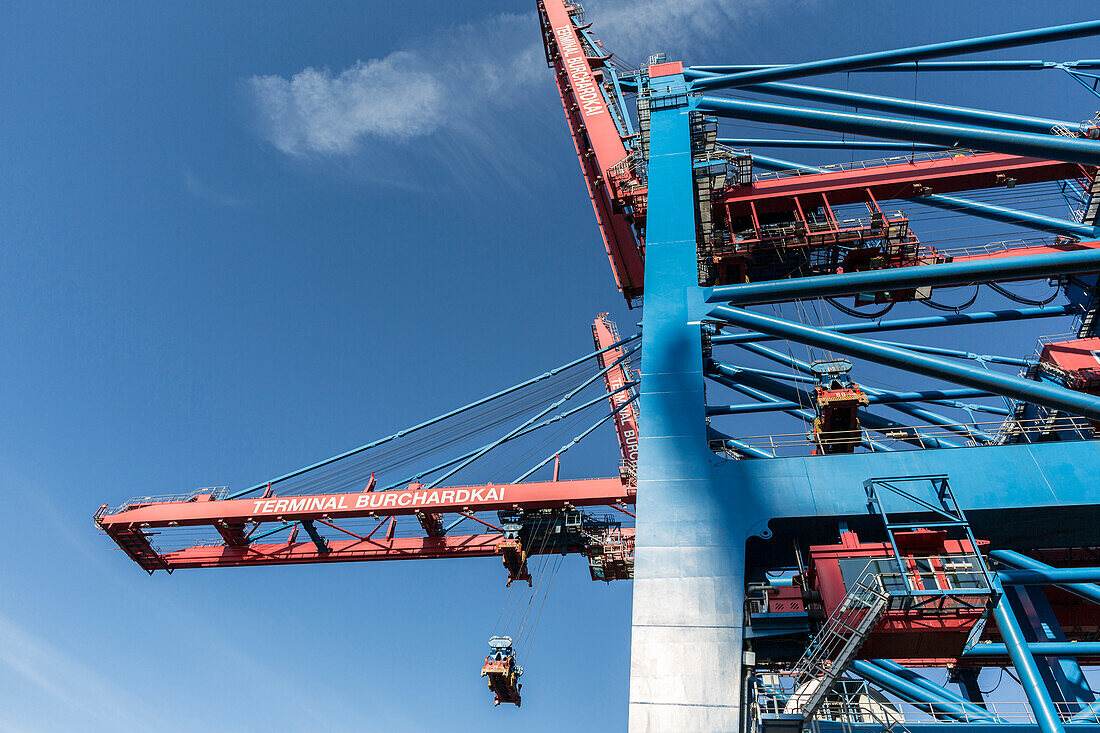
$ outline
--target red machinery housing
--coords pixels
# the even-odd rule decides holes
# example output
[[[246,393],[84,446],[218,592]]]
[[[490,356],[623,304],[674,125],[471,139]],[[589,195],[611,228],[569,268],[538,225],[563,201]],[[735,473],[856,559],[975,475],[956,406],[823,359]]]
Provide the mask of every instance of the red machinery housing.
[[[858,657],[922,660],[958,658],[975,624],[984,614],[986,595],[977,592],[982,571],[969,541],[947,539],[946,531],[918,530],[894,533],[896,544],[905,566],[905,577],[901,577],[891,546],[885,542],[862,543],[854,532],[841,532],[841,544],[811,546],[808,579],[811,587],[819,592],[827,615],[834,612],[850,588],[867,572],[877,572],[882,576],[883,588],[901,602],[892,601],[883,618],[860,650]],[[906,602],[905,586],[919,591],[956,591],[927,602]],[[976,590],[974,598],[969,600],[964,593],[968,587]]]
[[[1100,394],[1100,338],[1084,338],[1046,344],[1040,354],[1041,371],[1070,388],[1092,394]]]

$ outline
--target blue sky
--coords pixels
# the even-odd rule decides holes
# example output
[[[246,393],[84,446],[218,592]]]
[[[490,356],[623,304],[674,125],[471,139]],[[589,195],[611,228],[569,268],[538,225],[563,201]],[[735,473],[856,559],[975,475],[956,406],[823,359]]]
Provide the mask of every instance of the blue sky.
[[[488,393],[588,351],[592,315],[610,310],[627,333],[635,319],[615,293],[549,73],[542,60],[532,3],[407,1],[402,3],[8,3],[0,11],[0,149],[0,406],[0,482],[9,516],[0,566],[0,731],[72,730],[492,730],[623,729],[626,713],[630,584],[592,584],[581,558],[566,559],[528,658],[524,708],[492,709],[478,673],[486,636],[506,594],[498,560],[187,572],[148,578],[93,529],[91,515],[101,503],[216,484],[242,488]],[[839,3],[832,0],[667,3],[596,0],[585,3],[599,38],[637,64],[655,49],[699,63],[792,61],[1085,19],[1081,5],[1022,2]],[[993,90],[956,77],[919,87],[919,97],[1078,119],[1096,106],[1067,79],[1024,78]],[[612,475],[618,459],[609,429],[564,462],[563,476]],[[1100,56],[1092,40],[1059,44],[1056,60]],[[911,95],[912,80],[875,81],[880,91]]]

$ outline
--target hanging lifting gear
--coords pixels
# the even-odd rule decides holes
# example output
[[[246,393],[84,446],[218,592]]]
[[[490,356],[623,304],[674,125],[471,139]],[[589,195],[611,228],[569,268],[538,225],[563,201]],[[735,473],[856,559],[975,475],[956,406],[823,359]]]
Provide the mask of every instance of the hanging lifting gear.
[[[520,692],[522,685],[517,682],[525,670],[516,663],[511,637],[505,636],[494,636],[489,639],[490,652],[485,659],[481,673],[481,677],[488,677],[488,689],[494,693],[494,706],[498,706],[502,703],[512,703],[519,707],[521,703]]]
[[[496,549],[502,557],[502,562],[509,574],[507,584],[508,588],[515,581],[526,581],[532,587],[532,578],[527,565],[527,554],[522,545],[519,535],[521,524],[503,524],[503,539],[498,542]]]
[[[815,407],[818,415],[814,423],[814,436],[821,452],[828,454],[839,453],[852,453],[861,440],[861,428],[857,412],[859,407],[868,405],[868,397],[847,375],[853,366],[846,358],[826,361],[815,361],[810,366],[819,381],[814,388]]]

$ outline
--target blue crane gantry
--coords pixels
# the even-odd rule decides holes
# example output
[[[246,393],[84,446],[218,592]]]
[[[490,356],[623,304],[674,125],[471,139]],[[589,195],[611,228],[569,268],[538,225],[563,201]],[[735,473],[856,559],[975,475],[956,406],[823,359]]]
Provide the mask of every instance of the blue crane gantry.
[[[936,60],[985,51],[1100,35],[1098,21],[788,65],[686,66],[658,55],[635,69],[602,50],[576,2],[537,0],[544,43],[616,282],[629,303],[643,305],[640,377],[628,367],[638,335],[622,339],[603,316],[592,325],[597,352],[483,400],[244,491],[204,490],[184,497],[142,498],[97,513],[96,522],[144,569],[421,558],[502,557],[510,582],[531,579],[527,560],[553,552],[587,554],[594,579],[634,578],[630,731],[946,731],[963,726],[1047,733],[1100,729],[1100,705],[1083,669],[1100,661],[1100,450],[1100,339],[1096,334],[1100,261],[1100,120],[1074,122],[786,83],[832,73],[1063,71],[1095,95],[1098,62]],[[509,484],[439,486],[471,465],[546,426],[609,403],[612,411]],[[1027,230],[1018,241],[960,247],[918,240],[919,216],[882,209],[884,201]],[[623,458],[618,478],[559,482],[556,457],[613,418]],[[1068,320],[1073,333],[996,355],[970,352],[953,334],[1012,323],[1023,326]],[[758,148],[894,151],[906,156],[824,168],[757,154]],[[520,703],[512,638],[497,636],[483,671],[498,702]],[[462,444],[437,465],[410,465],[452,429],[476,437],[472,422],[495,426],[531,415],[489,443]],[[719,127],[744,121],[845,134],[836,139],[719,137]],[[177,527],[206,527],[216,538],[162,552],[150,536]],[[988,699],[977,679],[992,667],[1017,678],[1021,700]],[[1014,205],[1044,195],[1073,210],[1067,219]],[[1047,280],[1053,293],[1035,300],[1003,284]],[[770,103],[745,94],[872,110],[879,114]],[[635,528],[577,510],[603,506],[633,518]],[[974,286],[969,302],[944,306],[937,294]],[[594,357],[601,370],[583,381],[570,370]],[[934,683],[921,668],[947,670],[952,686]],[[945,313],[885,317],[924,304]],[[605,391],[579,405],[581,391],[601,381]],[[553,481],[526,482],[554,460]],[[500,406],[528,394],[528,413]],[[779,433],[783,414],[797,421],[798,432]],[[469,520],[480,534],[454,535],[452,529]],[[400,518],[411,520],[412,534],[397,533]],[[566,382],[552,390],[543,382],[559,374]],[[390,446],[413,436],[407,454]],[[882,340],[890,332],[910,335],[904,342]],[[376,482],[375,465],[394,473]],[[1020,307],[993,307],[1003,297]]]

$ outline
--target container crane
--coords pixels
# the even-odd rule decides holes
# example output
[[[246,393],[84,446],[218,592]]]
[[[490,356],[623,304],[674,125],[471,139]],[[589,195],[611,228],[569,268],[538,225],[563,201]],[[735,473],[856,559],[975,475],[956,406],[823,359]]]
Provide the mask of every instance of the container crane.
[[[686,65],[658,54],[634,68],[605,51],[575,1],[536,0],[543,41],[615,282],[629,305],[644,304],[641,334],[622,339],[604,313],[591,325],[596,351],[543,377],[595,360],[599,372],[556,393],[552,404],[483,446],[397,481],[380,481],[359,466],[339,482],[323,472],[388,443],[466,413],[466,408],[241,492],[212,489],[172,498],[145,497],[96,512],[96,523],[144,570],[395,559],[500,557],[510,583],[532,580],[529,560],[555,551],[585,554],[593,580],[635,578],[629,727],[632,732],[734,731],[760,733],[998,730],[1027,733],[1100,730],[1100,705],[1083,669],[1100,661],[1100,504],[1094,486],[1100,470],[1100,345],[1096,331],[1100,286],[1100,119],[1046,118],[790,83],[828,74],[994,74],[1062,72],[1094,95],[1100,61],[969,60],[969,54],[1100,35],[1100,20],[790,64]],[[543,426],[598,404],[611,412],[511,483],[443,484],[475,460]],[[558,475],[561,453],[608,420],[613,422],[622,460],[617,477],[563,482]],[[520,704],[519,668],[511,637],[496,636],[481,669],[496,702]],[[919,234],[930,212],[1012,229],[1013,237],[977,245]],[[765,155],[770,150],[879,150],[899,156],[822,167]],[[988,699],[977,680],[984,669],[1010,670],[1019,683],[1018,709]],[[1071,332],[1040,340],[981,337],[983,327],[1041,325],[1049,318]],[[844,140],[746,136],[761,126],[844,134]],[[153,542],[191,527],[211,538],[162,551]],[[603,391],[580,407],[550,415],[592,383]],[[1013,288],[1044,280],[1051,292],[1039,300]],[[541,377],[473,404],[514,399]],[[1030,210],[1053,199],[1071,210],[1061,217]],[[944,304],[945,292],[973,287],[970,300]],[[934,684],[918,669],[944,669],[951,684]],[[554,480],[528,480],[553,461]],[[466,522],[481,525],[474,534],[453,532]]]

